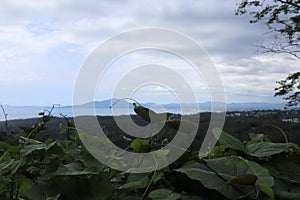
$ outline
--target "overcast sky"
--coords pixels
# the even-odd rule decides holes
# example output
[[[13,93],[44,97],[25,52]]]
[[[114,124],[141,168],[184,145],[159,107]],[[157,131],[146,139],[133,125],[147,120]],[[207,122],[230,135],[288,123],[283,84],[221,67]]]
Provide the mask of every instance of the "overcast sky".
[[[157,27],[176,31],[191,38],[203,47],[214,63],[223,81],[227,102],[281,102],[281,98],[273,98],[273,91],[276,86],[275,82],[284,78],[291,72],[299,71],[300,62],[285,55],[277,55],[273,56],[260,53],[255,45],[267,37],[265,33],[269,30],[262,24],[248,24],[249,18],[245,16],[238,17],[234,15],[237,0],[173,1],[106,1],[92,0],[76,1],[64,0],[42,1],[32,1],[2,0],[0,8],[0,98],[1,104],[16,105],[51,105],[57,103],[64,105],[72,104],[74,85],[80,69],[90,53],[108,39],[126,31],[147,27]],[[205,89],[201,83],[189,76],[188,65],[183,63],[183,61],[164,52],[143,50],[139,52],[134,52],[126,58],[121,58],[112,65],[98,87],[94,100],[103,100],[111,97],[111,85],[117,84],[122,76],[133,66],[144,64],[158,63],[171,66],[182,66],[177,69],[183,76],[187,75],[201,101],[209,100],[204,94],[201,98],[201,91]],[[161,103],[172,102],[176,100],[166,88],[155,85],[142,87],[136,93],[134,97],[143,102],[155,101]]]

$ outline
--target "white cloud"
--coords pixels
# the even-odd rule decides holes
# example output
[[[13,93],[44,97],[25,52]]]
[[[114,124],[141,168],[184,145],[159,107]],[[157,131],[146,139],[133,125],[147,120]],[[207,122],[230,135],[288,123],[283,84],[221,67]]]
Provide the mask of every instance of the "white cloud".
[[[1,100],[8,104],[45,104],[50,97],[57,103],[56,98],[60,103],[71,104],[71,96],[76,75],[87,56],[100,44],[113,36],[125,31],[143,27],[158,27],[172,29],[187,35],[204,47],[215,62],[224,82],[228,101],[252,101],[273,100],[273,90],[276,81],[284,78],[287,74],[299,70],[299,61],[283,55],[275,56],[260,54],[255,46],[262,38],[262,34],[267,30],[263,24],[252,25],[248,23],[248,17],[244,16],[240,17],[234,16],[235,2],[213,0],[200,2],[195,0],[183,1],[140,1],[136,0],[120,1],[112,1],[80,0],[75,2],[68,0],[40,1],[30,0],[26,1],[8,0],[2,0],[0,10],[0,89],[5,92],[5,96]],[[184,70],[187,66],[180,61],[162,53],[158,55],[131,54],[119,64],[123,66],[145,64],[152,62],[175,66],[177,71],[189,77],[193,76],[192,72]],[[117,81],[121,74],[125,72],[123,67],[116,67],[109,71],[112,75],[104,81],[110,83]],[[205,90],[202,83],[196,83],[192,84],[201,91]],[[23,92],[29,88],[35,88],[28,96]],[[110,92],[106,89],[105,94],[100,94],[104,97]],[[23,94],[22,98],[16,98],[17,94]],[[49,97],[48,93],[57,94]],[[131,70],[127,66],[126,71]],[[191,82],[195,78],[189,78]]]

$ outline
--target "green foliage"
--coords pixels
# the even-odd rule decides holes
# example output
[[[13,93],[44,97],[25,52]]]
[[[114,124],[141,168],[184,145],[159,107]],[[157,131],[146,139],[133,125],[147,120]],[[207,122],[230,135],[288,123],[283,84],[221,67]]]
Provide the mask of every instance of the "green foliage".
[[[126,199],[130,200],[141,199],[158,200],[162,199],[173,200],[234,199],[300,199],[300,172],[299,147],[292,143],[272,143],[264,134],[249,133],[250,142],[242,142],[230,134],[220,129],[213,129],[213,135],[218,138],[220,145],[213,147],[205,158],[200,158],[193,153],[187,151],[176,161],[164,169],[150,173],[132,174],[134,173],[119,172],[104,165],[98,161],[76,140],[48,140],[44,141],[31,137],[15,136],[21,143],[17,144],[0,141],[0,199],[19,199],[30,200],[43,199],[48,200],[59,199],[106,199],[111,200]],[[132,149],[135,153],[148,152],[166,145],[165,143],[157,144],[153,137],[145,139],[133,139],[126,150]],[[108,143],[106,139],[87,135],[85,139],[95,143]],[[182,123],[174,120],[174,124]]]
[[[136,138],[138,139],[134,139],[130,144],[130,147],[136,152],[145,152],[149,151],[150,145],[150,140],[148,139],[142,139]]]
[[[273,189],[275,197],[275,199],[293,200],[300,199],[300,185],[298,184],[290,184],[286,182],[279,179],[275,179],[275,185]]]
[[[198,163],[185,166],[176,170],[186,174],[189,178],[200,181],[205,187],[216,190],[225,196],[230,199],[236,199],[240,198],[245,197],[255,192],[255,188],[253,186],[256,182],[250,182],[249,185],[244,185],[243,188],[237,187],[229,182],[228,181],[233,179],[238,176],[246,174],[252,174],[259,178],[258,179],[257,182],[265,183],[270,187],[272,187],[274,183],[273,178],[269,175],[268,170],[256,163],[242,158],[240,157],[233,156],[229,157],[226,157],[214,159],[206,160],[207,165],[211,168],[206,167],[208,166]],[[218,177],[214,172],[209,169],[212,168],[218,173]],[[225,183],[224,180],[229,180]]]
[[[273,43],[270,44],[262,47],[265,51],[275,53],[287,53],[294,56],[299,59],[300,57],[299,52],[300,54],[300,14],[299,16],[300,8],[300,4],[299,0],[274,0],[270,1],[256,0],[242,0],[238,5],[238,7],[235,13],[237,15],[243,15],[249,13],[253,17],[250,21],[250,23],[255,23],[261,21],[265,23],[272,33],[275,33],[276,37],[274,39]]]
[[[284,96],[284,100],[288,101],[287,102],[287,106],[289,107],[294,106],[298,106],[296,105],[300,104],[300,72],[296,72],[296,73],[289,74],[287,78],[283,80],[277,82],[278,85],[279,83],[279,87],[275,88],[275,96]]]
[[[171,113],[164,113],[160,114],[156,113],[150,109],[145,107],[141,105],[137,105],[136,103],[133,103],[135,113],[143,119],[148,122],[151,122],[151,117],[158,118],[158,119],[162,117],[164,119],[168,119],[170,117]]]
[[[147,175],[143,174],[129,174],[127,178],[126,183],[118,187],[120,189],[128,189],[132,190],[133,189],[146,188],[150,180],[150,179]]]
[[[268,196],[273,200],[274,200],[274,193],[271,187],[265,183],[261,182],[258,182],[257,185],[258,189],[264,193]]]
[[[268,141],[266,142],[270,142],[270,141],[266,135],[262,134],[249,133],[249,137],[251,140],[246,144],[249,145],[255,143],[263,142]]]
[[[227,146],[232,149],[240,151],[244,151],[245,148],[243,143],[236,138],[227,133],[223,131],[219,128],[214,128],[213,131],[214,136],[218,139],[219,143],[223,144]]]
[[[300,59],[300,0],[274,0],[270,1],[258,0],[242,0],[238,5],[238,7],[235,13],[237,15],[243,15],[249,13],[253,17],[250,23],[255,23],[261,21],[265,23],[271,31],[271,33],[275,33],[275,36],[272,42],[268,41],[266,45],[259,46],[266,52],[277,53],[286,53]],[[279,85],[279,87],[275,88],[275,96],[284,96],[284,100],[287,100],[287,107],[299,105],[300,101],[300,72],[295,72],[288,75],[286,79],[277,82]]]
[[[158,189],[154,191],[153,191],[149,194],[149,198],[153,200],[177,200],[181,198],[181,195],[177,193],[170,191],[172,190],[164,189]]]
[[[261,158],[264,157],[269,157],[274,155],[277,154],[284,153],[282,152],[290,153],[299,151],[299,147],[296,144],[292,143],[280,143],[262,142],[258,142],[260,143],[256,143],[248,145],[245,151],[248,154],[252,156]]]

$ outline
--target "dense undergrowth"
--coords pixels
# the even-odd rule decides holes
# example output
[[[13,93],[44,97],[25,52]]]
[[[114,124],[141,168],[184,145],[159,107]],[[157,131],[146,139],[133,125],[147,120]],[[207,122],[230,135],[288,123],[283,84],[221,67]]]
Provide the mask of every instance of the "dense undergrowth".
[[[13,134],[6,131],[1,131],[0,152],[0,199],[31,199],[35,200],[76,199],[126,199],[130,200],[139,199],[146,199],[157,200],[161,199],[174,200],[235,199],[300,199],[300,149],[295,143],[274,143],[269,140],[266,135],[250,133],[248,142],[242,142],[231,135],[217,128],[213,130],[214,136],[218,138],[218,145],[212,148],[206,156],[200,158],[197,153],[187,151],[176,161],[164,169],[148,173],[136,174],[117,171],[102,164],[93,157],[80,142],[77,135],[70,134],[71,130],[76,131],[71,121],[66,118],[67,126],[61,126],[61,134],[67,134],[67,140],[39,140],[37,134],[44,129],[47,122],[52,118],[51,114],[40,113],[41,117],[33,127],[22,127],[21,133]],[[129,144],[129,148],[137,153],[150,151],[156,141],[151,138],[145,139],[134,139]],[[135,110],[139,116],[148,121],[149,110],[140,106],[135,105]],[[171,128],[176,129],[175,122],[170,121]]]

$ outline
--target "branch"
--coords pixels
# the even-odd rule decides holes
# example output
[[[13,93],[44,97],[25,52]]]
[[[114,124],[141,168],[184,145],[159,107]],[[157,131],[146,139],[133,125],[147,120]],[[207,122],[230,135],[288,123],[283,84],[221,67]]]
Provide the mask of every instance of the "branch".
[[[7,133],[11,132],[9,130],[8,123],[8,119],[7,118],[8,114],[6,113],[4,108],[2,104],[0,102],[0,105],[2,109],[4,115],[5,121],[5,125]]]
[[[42,114],[42,117],[38,119],[36,123],[33,125],[33,129],[28,133],[27,138],[34,138],[38,132],[40,132],[44,127],[47,122],[53,117],[52,114],[53,109],[54,111],[55,106],[61,106],[58,104],[53,104],[51,109],[49,110],[46,110],[46,108]],[[47,111],[48,113],[46,116],[45,112]]]
[[[271,124],[267,124],[267,126],[273,127],[277,129],[281,132],[284,137],[286,143],[288,143],[288,141],[289,143],[288,138],[284,131],[278,126]]]
[[[282,3],[282,4],[286,4],[291,5],[299,9],[300,9],[300,6],[294,3],[289,1],[277,0],[278,1]]]
[[[295,42],[291,44],[287,41],[282,38],[278,38],[276,37],[274,38],[269,38],[269,40],[273,40],[273,42],[269,43],[268,44],[268,40],[266,41],[262,41],[256,46],[260,49],[264,51],[261,52],[266,53],[273,53],[277,54],[284,53],[289,54],[293,56],[298,59],[300,59],[300,45],[298,41]],[[267,33],[268,34],[272,32]]]
[[[274,53],[281,54],[286,53],[284,54],[289,54],[297,58],[298,59],[300,59],[300,57],[297,53],[297,51],[293,51],[284,49],[285,48],[280,49],[276,49],[271,47],[261,46],[258,47],[264,50],[263,54],[264,53]]]

